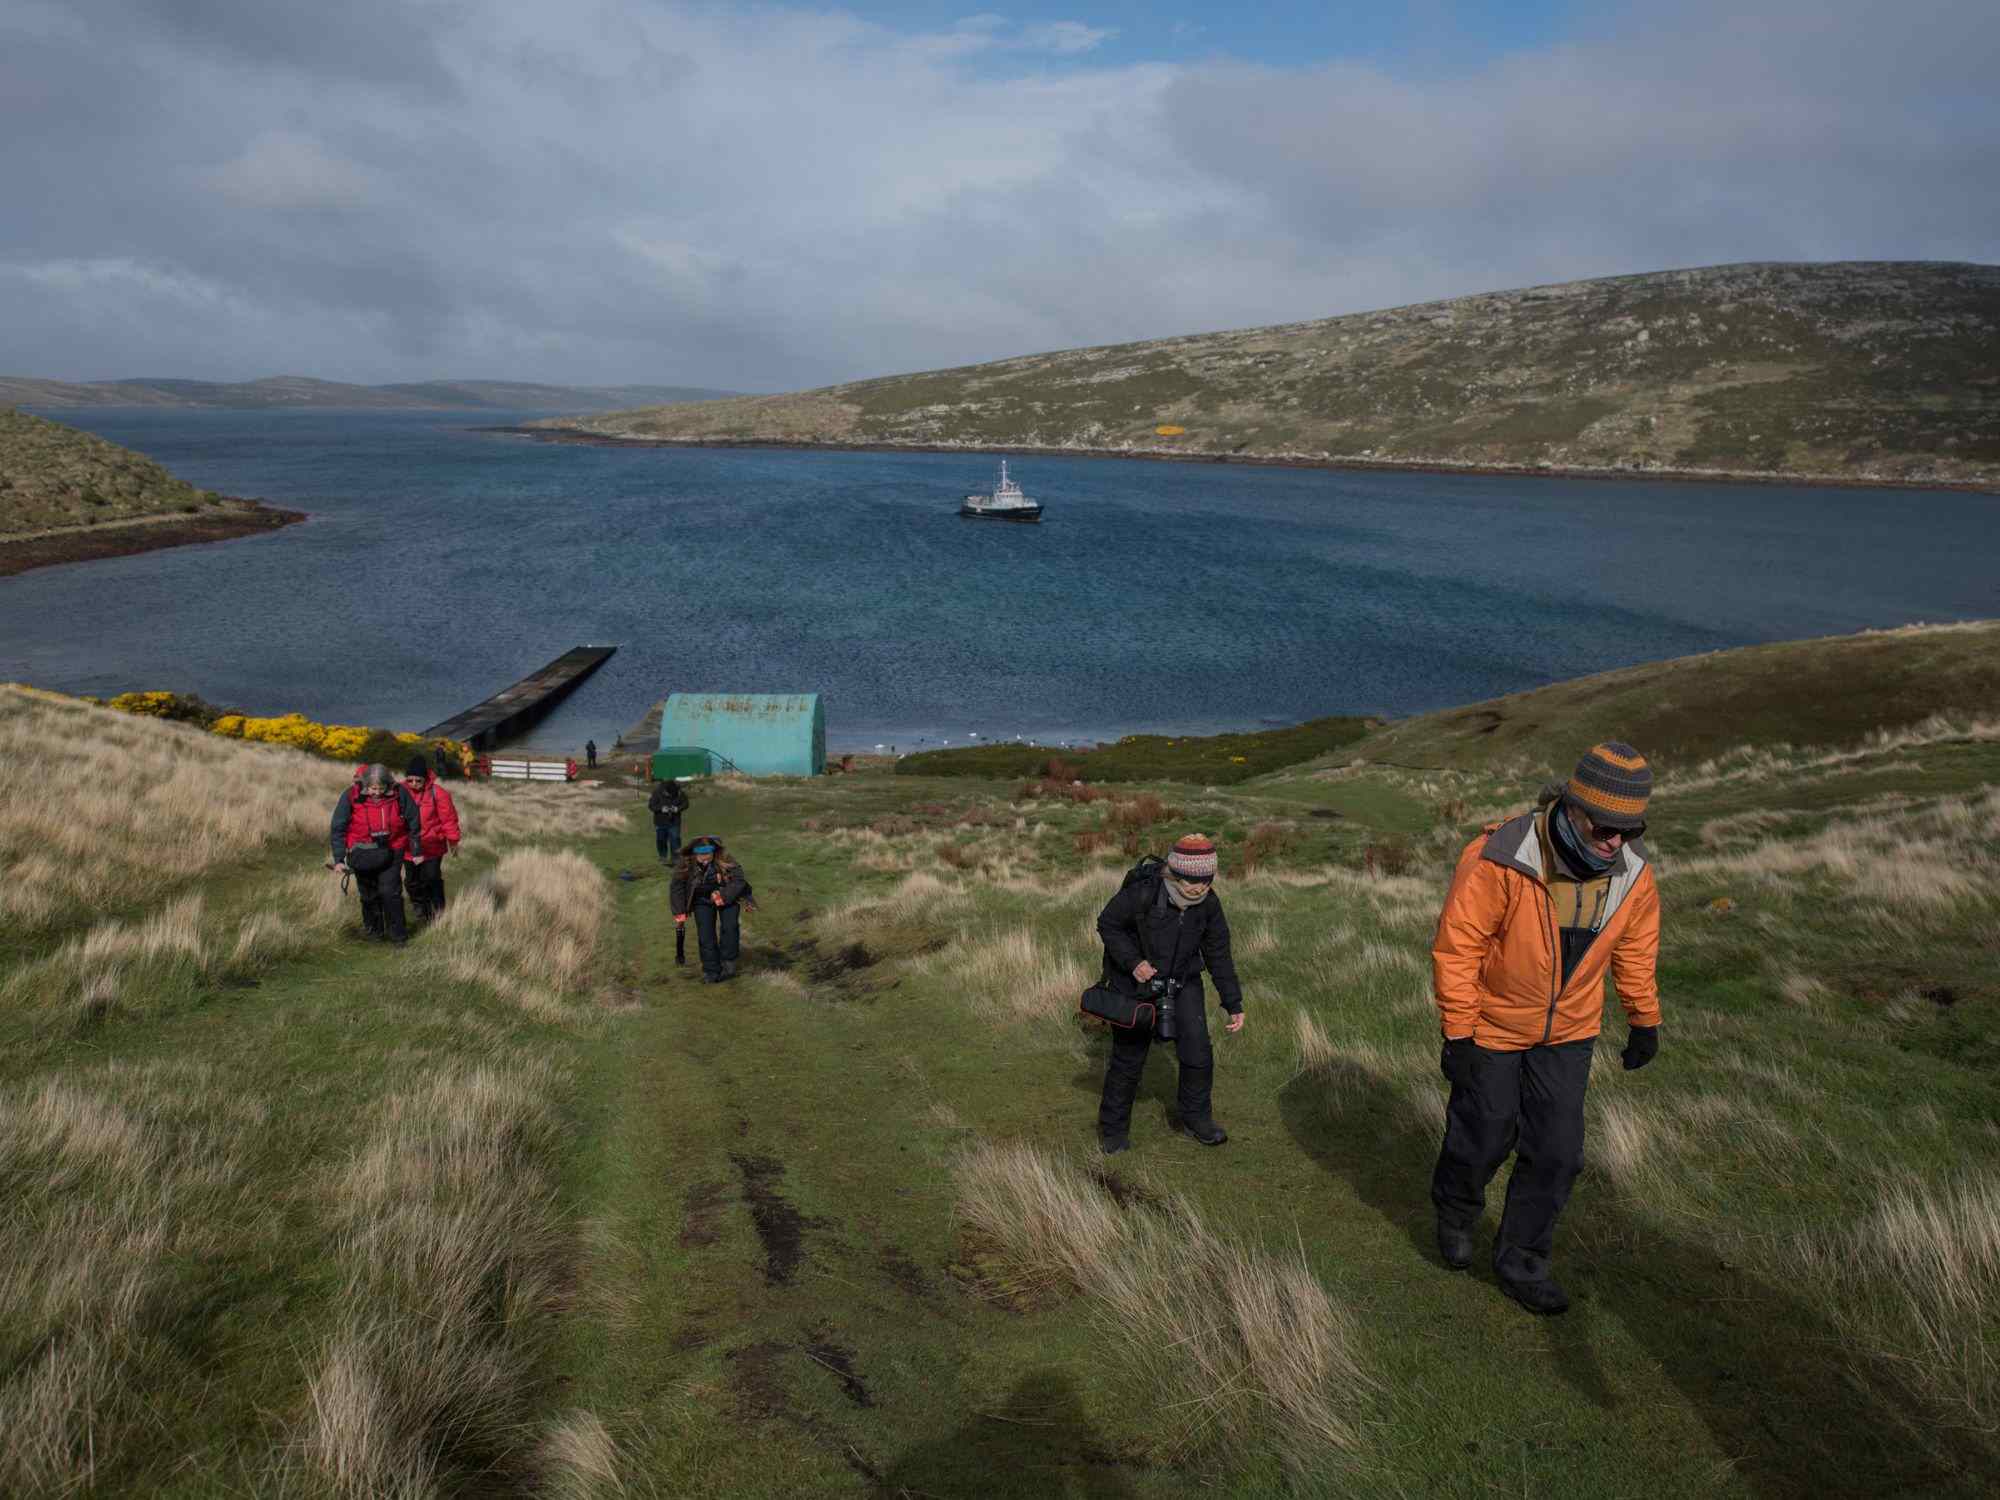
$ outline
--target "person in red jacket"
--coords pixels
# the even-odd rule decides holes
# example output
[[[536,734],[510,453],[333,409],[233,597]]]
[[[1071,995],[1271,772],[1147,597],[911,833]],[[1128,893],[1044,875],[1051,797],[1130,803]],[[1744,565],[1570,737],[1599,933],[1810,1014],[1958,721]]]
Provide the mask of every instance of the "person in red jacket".
[[[342,792],[331,821],[330,841],[335,871],[354,878],[359,888],[364,929],[370,938],[382,938],[399,945],[408,940],[402,893],[402,867],[421,858],[421,815],[409,792],[397,784],[384,765],[370,765],[360,785]]]
[[[410,895],[418,917],[426,922],[443,913],[446,904],[442,859],[458,847],[461,836],[454,801],[434,777],[424,756],[416,755],[406,768],[405,787],[418,808],[421,821],[420,860],[409,867],[408,880]]]

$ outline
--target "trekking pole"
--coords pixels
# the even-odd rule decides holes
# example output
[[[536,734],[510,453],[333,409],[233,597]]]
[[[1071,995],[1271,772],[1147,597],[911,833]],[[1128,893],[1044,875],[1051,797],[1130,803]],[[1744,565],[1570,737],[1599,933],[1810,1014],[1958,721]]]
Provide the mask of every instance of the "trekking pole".
[[[675,960],[676,966],[686,966],[685,950],[686,922],[682,919],[676,921],[676,933]]]

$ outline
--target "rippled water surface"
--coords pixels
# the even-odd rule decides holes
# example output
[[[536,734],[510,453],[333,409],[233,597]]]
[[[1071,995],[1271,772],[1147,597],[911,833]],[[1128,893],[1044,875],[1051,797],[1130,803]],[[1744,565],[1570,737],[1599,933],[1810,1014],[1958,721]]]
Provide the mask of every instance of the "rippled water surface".
[[[311,523],[243,541],[56,568],[0,580],[0,676],[81,693],[172,686],[240,707],[417,728],[460,710],[577,643],[617,643],[621,651],[533,736],[549,746],[609,738],[674,689],[824,693],[832,744],[846,748],[1022,735],[1053,740],[1283,723],[1332,712],[1412,713],[1652,658],[1857,628],[2000,614],[1993,540],[2000,501],[1967,494],[1384,474],[1092,459],[1019,458],[1014,475],[1048,510],[1039,528],[959,520],[958,497],[993,480],[995,463],[979,455],[613,449],[539,444],[470,430],[512,415],[116,411],[48,413],[151,455],[197,485],[309,510]]]

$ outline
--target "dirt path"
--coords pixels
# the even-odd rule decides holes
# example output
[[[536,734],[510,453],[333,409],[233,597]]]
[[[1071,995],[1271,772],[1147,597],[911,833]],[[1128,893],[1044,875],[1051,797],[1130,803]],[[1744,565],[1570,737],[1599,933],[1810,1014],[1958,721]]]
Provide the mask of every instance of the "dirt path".
[[[686,968],[674,967],[664,879],[635,839],[633,880],[621,884],[622,989],[644,1007],[598,1055],[587,1084],[595,1145],[582,1191],[598,1208],[586,1281],[615,1313],[575,1351],[574,1397],[600,1412],[625,1411],[638,1469],[667,1494],[1181,1495],[1192,1481],[1104,1438],[1070,1372],[1088,1365],[1088,1331],[1078,1325],[1056,1339],[968,1289],[951,1215],[951,1161],[966,1132],[952,1122],[930,1035],[901,1046],[885,968],[853,945],[821,951],[803,913],[825,896],[812,872],[774,887],[745,927],[743,976],[731,984],[703,985],[692,933]],[[719,798],[702,815],[729,838],[741,825]]]

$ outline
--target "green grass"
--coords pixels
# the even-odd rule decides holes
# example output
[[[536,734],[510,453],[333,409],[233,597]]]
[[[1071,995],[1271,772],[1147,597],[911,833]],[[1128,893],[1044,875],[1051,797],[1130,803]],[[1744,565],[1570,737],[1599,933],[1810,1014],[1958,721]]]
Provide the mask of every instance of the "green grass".
[[[2000,1257],[1978,1261],[1978,1198],[2000,1130],[1994,1086],[2000,739],[1968,721],[1867,745],[1837,731],[1861,710],[1797,698],[1785,741],[1846,743],[1840,755],[1762,745],[1702,765],[1712,748],[1669,739],[1651,819],[1665,906],[1663,1052],[1651,1068],[1622,1073],[1615,1001],[1592,1085],[1591,1162],[1560,1229],[1556,1263],[1576,1306],[1554,1322],[1523,1315],[1481,1270],[1452,1276],[1434,1258],[1427,1188],[1442,1102],[1426,957],[1443,881],[1460,843],[1604,729],[1593,694],[1548,691],[1507,744],[1436,716],[1429,771],[1414,723],[1238,783],[1133,780],[1099,801],[1019,797],[1022,774],[886,774],[698,788],[688,827],[723,835],[759,891],[736,983],[709,987],[675,963],[665,890],[636,788],[626,825],[580,847],[605,879],[572,882],[610,923],[584,1000],[544,1020],[482,983],[407,977],[437,933],[400,955],[335,938],[241,977],[179,975],[85,1031],[53,1030],[31,1005],[0,1012],[0,1100],[19,1101],[52,1083],[113,1095],[166,1131],[165,1177],[187,1208],[99,1431],[98,1494],[330,1493],[296,1455],[313,1385],[360,1299],[428,1327],[430,1294],[362,1257],[347,1180],[432,1081],[484,1065],[539,1080],[539,1113],[490,1127],[520,1193],[546,1192],[553,1216],[494,1289],[556,1281],[507,1343],[529,1361],[480,1442],[436,1444],[437,1494],[1265,1495],[1969,1496],[1989,1491],[1999,1417]],[[1128,1154],[1096,1189],[1132,1234],[1155,1233],[1176,1194],[1237,1254],[1268,1264],[1299,1255],[1342,1315],[1365,1387],[1340,1391],[1351,1447],[1312,1451],[1189,1439],[1213,1397],[1170,1342],[1115,1339],[1097,1288],[1033,1275],[964,1222],[958,1169],[973,1144],[1028,1145],[1089,1173],[1106,1038],[1076,1022],[1073,996],[1097,965],[1089,925],[1128,859],[1107,829],[1156,848],[1187,825],[1218,832],[1249,1025],[1218,1040],[1217,1111],[1232,1140],[1208,1152],[1171,1132],[1172,1065],[1151,1060]],[[1914,672],[1978,717],[1980,634],[1945,632],[1793,648],[1784,676],[1834,653],[1833,673],[1895,714]],[[1876,1233],[1908,1189],[1965,1209],[1965,1294],[1934,1294],[1933,1264]],[[1665,673],[1681,713],[1724,742],[1773,663],[1707,658]],[[0,1160],[34,1217],[154,1191]],[[253,912],[285,859],[279,850],[203,885],[219,920]],[[1185,1263],[1160,1296],[1222,1327],[1224,1286],[1210,1263]],[[54,1333],[25,1324],[0,1330],[0,1398]],[[606,1479],[548,1456],[598,1428],[611,1443]],[[48,954],[52,938],[0,953],[0,978]],[[1393,845],[1408,873],[1364,874]],[[228,1172],[188,1178],[184,1164],[227,1158]]]
[[[1168,782],[1216,786],[1231,785],[1321,756],[1336,748],[1357,743],[1366,734],[1368,720],[1350,717],[1324,717],[1282,729],[1201,736],[1132,735],[1090,750],[1059,750],[1044,746],[1000,744],[916,753],[902,757],[895,767],[902,775],[1030,779],[1048,776],[1051,759],[1075,768],[1080,778],[1095,783]]]

